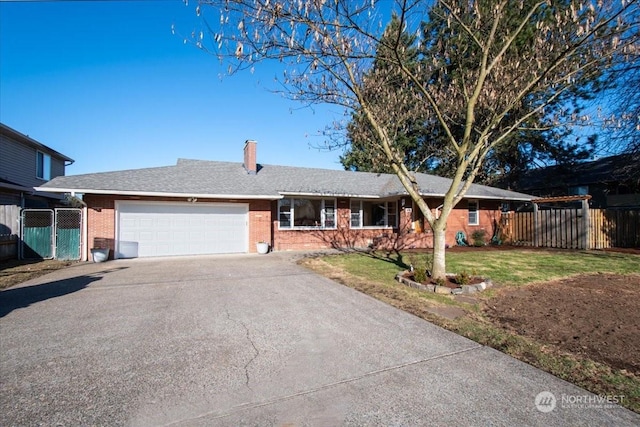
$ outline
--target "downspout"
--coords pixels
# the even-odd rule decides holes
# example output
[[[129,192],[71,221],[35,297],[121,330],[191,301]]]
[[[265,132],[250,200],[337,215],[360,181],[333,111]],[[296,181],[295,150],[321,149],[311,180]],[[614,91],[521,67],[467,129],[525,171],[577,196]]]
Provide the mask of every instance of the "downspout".
[[[19,260],[23,260],[23,244],[24,246],[23,239],[23,210],[25,205],[25,201],[24,192],[20,190],[20,214],[18,219],[19,225],[17,234],[19,239],[17,243],[18,244],[17,251],[17,255]]]
[[[440,211],[444,205],[442,204],[440,205],[439,206],[435,208],[435,216],[437,220],[440,216]]]
[[[89,251],[87,243],[88,243],[88,208],[86,203],[82,200],[76,197],[76,193],[71,191],[71,197],[74,198],[82,203],[82,224],[81,247],[82,248],[81,255],[81,261],[86,262],[88,259],[88,251]]]
[[[82,210],[82,252],[81,261],[88,261],[88,247],[87,242],[88,244],[88,208],[86,204],[84,204]]]

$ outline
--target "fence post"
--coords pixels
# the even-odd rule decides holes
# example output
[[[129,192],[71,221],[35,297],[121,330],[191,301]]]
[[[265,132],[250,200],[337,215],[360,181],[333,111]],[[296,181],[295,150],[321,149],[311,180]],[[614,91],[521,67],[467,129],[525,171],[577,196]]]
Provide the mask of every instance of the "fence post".
[[[533,226],[534,224],[533,231],[533,245],[534,247],[538,247],[539,221],[538,214],[539,216],[538,204],[534,202],[533,205]]]
[[[591,249],[589,244],[590,240],[589,238],[590,230],[590,216],[588,199],[582,199],[583,223],[583,230],[582,243],[583,249],[587,250]]]

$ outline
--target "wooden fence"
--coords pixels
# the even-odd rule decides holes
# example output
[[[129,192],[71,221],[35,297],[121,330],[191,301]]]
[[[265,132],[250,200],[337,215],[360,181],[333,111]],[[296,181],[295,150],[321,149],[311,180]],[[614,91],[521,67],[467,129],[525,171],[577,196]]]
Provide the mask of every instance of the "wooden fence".
[[[502,214],[501,229],[504,241],[516,245],[554,248],[575,249],[638,248],[640,244],[640,209],[590,209],[586,210],[579,208],[554,208],[531,212],[513,212]]]
[[[0,260],[13,258],[17,258],[18,252],[19,218],[20,214],[20,207],[12,205],[0,205]]]
[[[590,209],[590,219],[591,225],[589,238],[590,244],[590,248],[594,249],[615,248],[640,248],[640,209]]]

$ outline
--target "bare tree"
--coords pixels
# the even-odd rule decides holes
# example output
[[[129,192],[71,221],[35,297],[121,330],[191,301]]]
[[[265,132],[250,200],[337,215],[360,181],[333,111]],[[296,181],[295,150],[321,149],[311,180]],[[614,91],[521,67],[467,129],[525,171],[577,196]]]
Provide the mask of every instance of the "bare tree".
[[[434,234],[432,275],[437,278],[445,275],[445,227],[451,211],[463,198],[491,150],[505,143],[514,132],[532,131],[529,118],[545,114],[550,105],[566,104],[566,110],[552,109],[540,131],[547,130],[560,120],[581,119],[571,105],[577,93],[597,91],[602,81],[602,71],[625,59],[626,55],[637,51],[638,0],[605,1],[569,0],[442,0],[438,1],[312,0],[201,0],[197,11],[216,13],[215,21],[209,21],[207,35],[194,33],[196,43],[228,63],[230,73],[252,67],[260,61],[273,60],[282,62],[283,74],[279,81],[283,93],[292,99],[310,103],[332,103],[362,114],[373,130],[375,149],[384,157],[430,225]],[[396,145],[395,123],[416,116],[438,123],[447,147],[454,155],[455,172],[438,215],[422,197],[419,186]],[[395,39],[382,36],[393,12],[397,16],[399,28],[414,36],[416,48],[425,55],[416,67],[408,62],[400,31]],[[388,65],[373,73],[369,72],[382,45]],[[421,31],[424,18],[442,21],[437,32]]]

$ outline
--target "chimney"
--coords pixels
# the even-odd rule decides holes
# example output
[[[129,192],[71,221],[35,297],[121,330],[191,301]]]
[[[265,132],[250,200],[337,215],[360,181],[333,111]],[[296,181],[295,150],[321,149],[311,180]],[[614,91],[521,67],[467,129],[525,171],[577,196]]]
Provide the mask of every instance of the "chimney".
[[[257,174],[256,149],[257,142],[253,140],[246,140],[244,148],[244,163],[243,165],[248,174]]]

